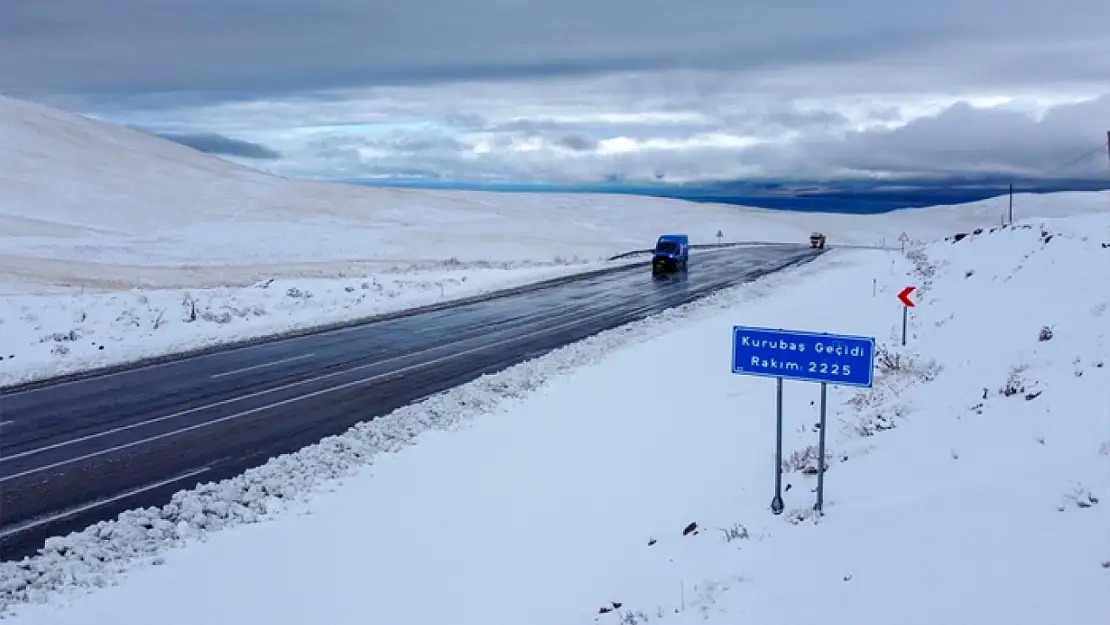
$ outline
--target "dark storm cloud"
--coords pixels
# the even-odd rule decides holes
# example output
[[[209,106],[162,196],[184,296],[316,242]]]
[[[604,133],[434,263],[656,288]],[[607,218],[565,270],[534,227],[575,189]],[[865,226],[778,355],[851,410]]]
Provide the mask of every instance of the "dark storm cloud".
[[[928,2],[859,0],[850,4],[805,0],[783,3],[745,3],[738,0],[613,0],[407,0],[403,2],[339,0],[5,0],[0,3],[0,90],[15,95],[157,93],[195,91],[213,99],[238,99],[331,88],[483,78],[499,79],[686,67],[754,73],[807,66],[854,68],[849,74],[811,72],[795,88],[832,89],[845,80],[929,91],[950,85],[1058,82],[1104,80],[1110,73],[1105,24],[1110,22],[1110,4],[1102,0],[935,0]]]
[[[1000,108],[975,108],[963,102],[955,104],[936,116],[917,119],[896,129],[853,133],[842,139],[817,138],[799,142],[786,149],[766,147],[749,150],[752,158],[787,169],[800,166],[832,168],[836,167],[862,172],[947,176],[974,172],[1042,177],[1107,178],[1107,152],[1097,148],[1106,141],[1105,130],[1110,122],[1110,98],[1109,94],[1084,102],[1050,108],[1042,119],[1037,120],[1017,111]]]
[[[233,138],[216,133],[194,133],[190,134],[156,133],[161,137],[206,153],[241,157],[259,160],[276,160],[282,157],[281,153],[261,144]]]

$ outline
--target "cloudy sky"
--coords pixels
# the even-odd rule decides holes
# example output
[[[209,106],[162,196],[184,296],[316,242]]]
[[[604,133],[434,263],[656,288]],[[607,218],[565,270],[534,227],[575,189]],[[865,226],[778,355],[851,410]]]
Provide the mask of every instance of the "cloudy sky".
[[[817,178],[938,175],[973,172],[1110,177],[1104,154],[1052,171],[1104,142],[1110,121],[1110,3],[1105,0],[782,0],[778,3],[724,0],[0,0],[0,91],[166,134],[183,143],[284,175],[323,177],[428,176],[467,180],[586,182],[610,179],[681,181],[776,177]]]

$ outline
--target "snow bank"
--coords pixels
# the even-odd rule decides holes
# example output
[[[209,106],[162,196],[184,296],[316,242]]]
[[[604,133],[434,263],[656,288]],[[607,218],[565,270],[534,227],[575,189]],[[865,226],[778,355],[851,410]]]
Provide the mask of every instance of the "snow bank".
[[[876,251],[835,252],[815,263],[588,340],[439,395],[220,484],[180,493],[162,509],[138,510],[50,544],[41,557],[0,567],[0,596],[14,608],[18,625],[143,623],[156,613],[161,623],[387,623],[473,622],[510,624],[751,622],[896,623],[1096,623],[1110,613],[1110,420],[1110,340],[1106,333],[1110,294],[1094,286],[1110,283],[1110,218],[1034,222],[916,249],[908,256]],[[774,382],[733,376],[727,366],[733,323],[873,335],[882,343],[874,390],[831,388],[826,516],[812,515],[817,386],[786,383],[788,513],[776,518],[767,511],[773,484]],[[894,294],[909,282],[921,290],[906,349],[895,340],[901,317]],[[678,352],[689,365],[659,380],[657,361]]]
[[[127,363],[212,346],[358,320],[375,315],[471,296],[636,261],[632,260],[608,262],[564,261],[559,264],[521,263],[485,264],[484,268],[456,268],[454,262],[439,270],[400,270],[330,279],[268,279],[249,286],[193,289],[132,290],[114,293],[91,293],[76,297],[61,295],[8,296],[0,299],[0,387],[17,383],[100,367]]]

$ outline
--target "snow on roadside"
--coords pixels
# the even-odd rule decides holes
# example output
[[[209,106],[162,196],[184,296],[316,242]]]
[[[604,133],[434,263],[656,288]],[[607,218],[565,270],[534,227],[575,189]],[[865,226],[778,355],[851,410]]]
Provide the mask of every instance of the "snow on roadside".
[[[141,289],[112,293],[89,293],[76,297],[69,295],[6,296],[0,300],[0,387],[92,368],[120,364],[222,344],[359,319],[385,313],[482,294],[582,272],[637,262],[642,258],[610,262],[568,261],[552,264],[502,263],[424,271],[401,271],[336,278],[267,280],[250,286],[197,289]]]
[[[162,562],[166,550],[208,540],[210,533],[238,525],[258,523],[297,508],[330,481],[350,475],[363,466],[377,462],[382,452],[395,452],[412,444],[420,435],[431,430],[450,430],[503,404],[522,397],[542,386],[548,379],[599,359],[620,346],[645,341],[669,332],[676,322],[702,319],[743,301],[767,296],[778,287],[836,261],[827,258],[798,268],[788,269],[756,281],[597,335],[403,408],[293,453],[272,459],[269,463],[231,479],[178,492],[164,507],[132,510],[121,514],[117,520],[98,523],[81,532],[50,539],[39,555],[16,562],[0,562],[0,615],[17,605],[54,602],[117,583],[121,575],[138,566]]]
[[[899,255],[874,251],[834,252],[813,263],[598,336],[406,408],[221,484],[179,494],[164,509],[132,511],[80,534],[52,540],[45,554],[21,564],[0,564],[0,602],[52,604],[16,608],[19,625],[138,625],[157,613],[161,625],[180,624],[430,622],[630,625],[703,621],[770,623],[818,619],[825,623],[1096,623],[1110,611],[1110,415],[1110,294],[1091,285],[1110,283],[1110,220],[1096,217],[1025,224]],[[769,379],[735,377],[728,371],[730,326],[737,323],[878,336],[882,345],[874,390],[831,388],[826,517],[812,515],[817,387],[786,383],[788,513],[778,518],[766,511],[773,483],[774,385]],[[908,281],[921,289],[906,349],[895,340],[901,313],[894,296]],[[684,365],[659,378],[659,363],[679,354]],[[130,570],[127,583],[79,598],[91,587],[112,585]]]

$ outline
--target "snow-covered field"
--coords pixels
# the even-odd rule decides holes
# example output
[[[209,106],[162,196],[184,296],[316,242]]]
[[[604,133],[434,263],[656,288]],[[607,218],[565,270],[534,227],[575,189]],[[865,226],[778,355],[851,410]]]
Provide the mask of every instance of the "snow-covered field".
[[[0,564],[0,595],[18,625],[228,624],[463,623],[503,624],[787,623],[935,625],[939,623],[1104,624],[1110,607],[1110,290],[1110,214],[1033,221],[977,236],[896,252],[843,249],[807,265],[598,336],[426,400],[233,479],[179,494],[164,508],[130,512],[70,537],[54,539],[42,555],[21,564]],[[873,390],[831,387],[825,516],[812,514],[818,386],[786,382],[786,514],[768,512],[774,477],[774,381],[731,375],[728,366],[733,323],[876,336],[881,347]],[[902,315],[895,294],[908,283],[919,287],[906,348],[897,339]],[[686,364],[668,381],[657,380],[657,362],[680,352]]]
[[[901,232],[920,241],[1000,223],[1005,202],[996,199],[959,207],[922,209],[877,216],[807,214],[614,195],[498,193],[381,189],[276,178],[150,135],[37,105],[0,97],[0,350],[0,385],[361,317],[597,268],[612,254],[648,247],[662,231],[687,231],[694,243],[715,242],[719,230],[729,242],[754,240],[804,242],[812,230],[826,231],[831,245],[898,246]],[[1017,215],[1057,216],[1086,213],[1106,206],[1110,193],[1017,197]]]

